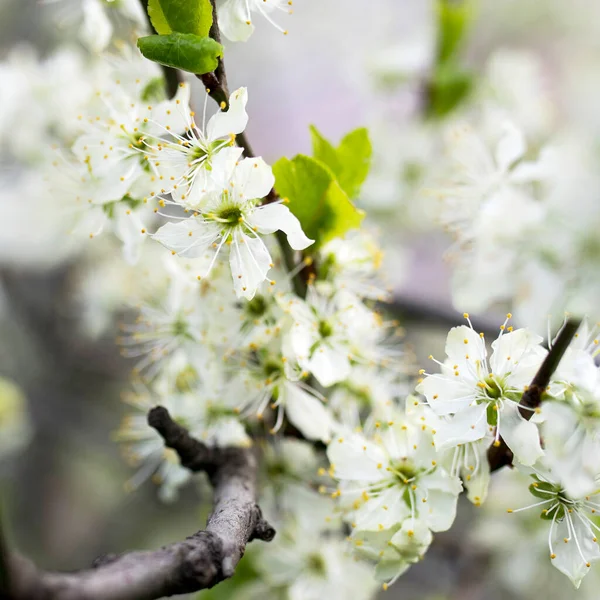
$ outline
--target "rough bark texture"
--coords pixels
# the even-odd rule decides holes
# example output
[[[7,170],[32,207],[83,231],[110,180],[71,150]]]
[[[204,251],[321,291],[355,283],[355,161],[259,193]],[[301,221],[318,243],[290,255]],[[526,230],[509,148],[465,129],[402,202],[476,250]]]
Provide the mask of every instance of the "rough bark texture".
[[[192,438],[187,431],[172,420],[167,410],[158,406],[150,411],[147,421],[165,438],[165,443],[179,454],[182,464],[193,471],[206,471],[214,488],[213,511],[208,519],[206,528],[183,540],[154,551],[143,551],[102,557],[96,561],[91,569],[71,574],[40,571],[29,559],[13,554],[8,554],[6,564],[10,591],[0,597],[12,600],[150,600],[209,588],[232,575],[245,550],[246,544],[254,539],[270,541],[276,532],[262,517],[261,511],[256,502],[256,458],[252,450],[237,448],[212,449]]]

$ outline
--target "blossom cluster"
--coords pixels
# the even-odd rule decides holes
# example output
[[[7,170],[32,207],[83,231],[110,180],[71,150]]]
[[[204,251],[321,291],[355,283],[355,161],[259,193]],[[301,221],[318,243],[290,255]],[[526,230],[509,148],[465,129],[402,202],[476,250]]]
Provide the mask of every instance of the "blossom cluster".
[[[549,352],[537,332],[548,311],[569,308],[577,317],[594,313],[598,277],[594,276],[599,247],[595,240],[597,171],[593,146],[582,137],[548,136],[553,110],[540,100],[535,65],[527,62],[517,76],[528,84],[522,96],[499,98],[513,60],[496,56],[485,79],[489,104],[475,127],[465,116],[447,128],[448,155],[440,172],[424,174],[423,164],[437,162],[430,125],[415,133],[403,158],[401,193],[409,198],[426,180],[438,206],[437,218],[454,237],[454,303],[475,311],[501,300],[517,307],[528,328],[512,328],[510,312],[491,344],[470,320],[447,333],[444,359],[417,374],[400,343],[401,331],[377,304],[389,298],[380,273],[383,256],[375,233],[365,226],[321,239],[321,232],[292,201],[278,197],[273,169],[263,158],[252,155],[244,141],[253,95],[241,86],[213,110],[208,89],[196,94],[190,81],[181,80],[173,97],[167,97],[162,69],[141,57],[125,33],[143,33],[148,25],[136,2],[85,0],[74,13],[82,48],[66,48],[43,62],[13,56],[0,65],[4,80],[13,82],[0,90],[0,145],[19,167],[21,184],[11,183],[15,196],[2,196],[9,232],[0,240],[36,266],[77,256],[82,266],[77,274],[80,325],[88,335],[103,335],[128,306],[116,341],[133,366],[132,385],[123,400],[131,407],[115,436],[135,471],[126,486],[132,491],[151,478],[163,500],[172,502],[193,477],[145,420],[148,410],[159,403],[195,437],[212,446],[262,447],[260,505],[279,531],[274,543],[248,551],[258,578],[239,589],[240,598],[279,597],[294,600],[371,598],[380,582],[385,590],[426,554],[435,534],[453,526],[461,492],[477,507],[490,497],[490,451],[506,443],[533,504],[506,508],[512,514],[536,508],[548,529],[543,536],[551,563],[577,586],[600,556],[597,540],[600,479],[600,383],[598,326],[585,319],[543,393],[541,408],[526,408],[519,402]],[[254,15],[259,14],[286,34],[273,14],[290,11],[291,2],[280,0],[223,0],[216,3],[221,32],[229,41],[245,41],[254,31]],[[16,196],[30,198],[26,226],[39,225],[37,244],[22,243],[23,208]],[[366,189],[385,205],[390,200],[384,174],[376,170]],[[44,111],[29,100],[38,94],[51,98]],[[11,394],[8,412],[22,417]],[[11,135],[11,123],[23,122],[21,134]],[[323,166],[331,182],[340,174]],[[553,345],[552,322],[546,343]]]

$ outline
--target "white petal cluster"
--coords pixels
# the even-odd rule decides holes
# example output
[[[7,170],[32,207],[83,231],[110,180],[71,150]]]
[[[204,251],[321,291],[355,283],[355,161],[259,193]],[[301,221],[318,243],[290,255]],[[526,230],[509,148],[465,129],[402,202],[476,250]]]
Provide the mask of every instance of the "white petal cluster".
[[[427,375],[416,389],[424,394],[432,410],[440,419],[436,429],[435,444],[439,451],[484,439],[493,434],[496,444],[501,436],[522,464],[533,465],[542,454],[537,427],[530,421],[525,420],[519,412],[518,405],[523,392],[531,381],[544,358],[545,352],[541,346],[542,338],[525,329],[514,330],[503,325],[498,338],[491,344],[492,352],[489,358],[484,338],[469,326],[456,327],[449,332],[446,343],[446,361],[441,365],[441,373]]]
[[[514,330],[504,324],[489,356],[483,335],[477,334],[470,325],[469,317],[465,314],[470,326],[455,327],[449,332],[446,344],[447,359],[440,365],[441,373],[425,374],[417,388],[426,398],[428,405],[423,414],[424,422],[434,429],[432,440],[441,457],[451,460],[450,474],[460,476],[468,490],[468,498],[478,506],[486,500],[490,478],[487,451],[490,446],[499,444],[501,437],[513,453],[515,466],[535,478],[528,490],[538,499],[533,505],[507,511],[515,513],[538,506],[543,519],[549,522],[548,543],[551,563],[578,587],[593,563],[600,558],[600,551],[597,541],[598,527],[595,516],[600,504],[596,498],[600,479],[598,456],[600,429],[598,402],[600,391],[600,369],[595,362],[598,351],[597,328],[584,321],[544,393],[541,407],[531,411],[531,418],[527,419],[518,403],[543,361],[546,351],[540,344],[543,339],[526,329]]]
[[[327,454],[331,464],[330,472],[340,485],[331,495],[338,500],[352,531],[350,538],[359,553],[377,562],[376,576],[387,584],[396,580],[411,564],[419,561],[431,542],[432,532],[448,530],[454,520],[458,496],[462,490],[461,482],[442,462],[433,442],[433,432],[420,413],[397,410],[393,413],[394,419],[386,422],[376,422],[371,435],[349,431],[340,431],[328,447]]]
[[[139,55],[130,40],[148,26],[137,0],[85,0],[71,4],[61,1],[78,48],[66,46],[42,61],[29,51],[11,53],[0,64],[0,150],[17,172],[13,178],[0,173],[3,222],[0,249],[2,265],[49,266],[79,254],[73,308],[86,335],[110,334],[117,316],[123,321],[116,341],[133,368],[131,408],[116,436],[135,472],[126,486],[132,490],[151,478],[170,502],[193,478],[146,420],[148,409],[161,404],[194,436],[213,447],[261,445],[260,504],[278,530],[276,542],[249,550],[255,581],[241,587],[240,597],[298,600],[372,598],[378,580],[387,588],[426,554],[435,534],[451,528],[462,491],[476,507],[491,499],[489,454],[505,442],[535,501],[531,506],[509,508],[515,519],[536,508],[535,540],[551,564],[578,586],[600,556],[597,537],[600,481],[600,382],[598,325],[585,320],[543,392],[541,408],[527,409],[518,404],[548,353],[537,330],[549,311],[595,315],[600,294],[597,191],[600,187],[597,144],[581,131],[554,132],[559,110],[548,101],[540,64],[528,54],[500,52],[493,56],[474,96],[482,106],[452,122],[418,119],[394,132],[387,117],[380,126],[388,148],[375,149],[379,164],[367,185],[367,200],[382,210],[397,205],[399,192],[413,200],[425,183],[438,204],[414,202],[396,212],[424,229],[435,216],[456,241],[447,254],[452,261],[454,304],[479,312],[501,302],[517,307],[526,327],[509,327],[510,314],[491,344],[467,322],[448,331],[444,357],[431,372],[422,369],[416,390],[398,343],[398,326],[377,309],[390,295],[380,276],[383,257],[376,234],[360,228],[323,243],[308,238],[298,217],[298,200],[276,200],[274,170],[260,157],[251,156],[243,137],[249,121],[247,88],[239,87],[211,115],[208,90],[199,104],[185,82],[167,99],[162,70]],[[246,41],[261,17],[284,33],[278,13],[292,12],[288,0],[217,0],[219,26],[228,41]],[[25,440],[29,432],[20,397],[0,384],[0,453],[16,448],[15,436],[4,435],[7,425]],[[423,78],[433,54],[420,51],[410,66],[402,56],[386,62],[382,74]],[[341,150],[322,144],[320,151],[343,195],[344,167]],[[442,159],[437,140],[444,128],[447,156]],[[116,246],[127,264],[114,260]]]

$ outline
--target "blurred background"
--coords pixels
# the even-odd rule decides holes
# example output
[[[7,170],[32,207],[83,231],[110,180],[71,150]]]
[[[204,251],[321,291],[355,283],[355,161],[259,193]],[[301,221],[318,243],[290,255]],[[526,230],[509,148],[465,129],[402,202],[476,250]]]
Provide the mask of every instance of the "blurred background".
[[[116,267],[112,242],[76,245],[66,242],[56,225],[61,213],[49,211],[48,188],[33,175],[56,124],[45,122],[48,112],[60,106],[61,118],[73,118],[73,75],[56,56],[59,47],[88,48],[80,35],[77,1],[2,0],[0,7],[0,359],[0,507],[10,543],[45,567],[68,570],[86,567],[98,555],[136,548],[151,548],[183,537],[201,526],[203,516],[197,501],[208,494],[202,483],[186,486],[172,503],[161,503],[150,480],[128,492],[132,470],[122,458],[113,437],[126,410],[120,398],[128,390],[131,362],[121,356],[115,340],[126,303],[145,282]],[[600,125],[595,98],[600,84],[600,5],[594,0],[480,0],[459,55],[460,67],[472,77],[470,96],[431,119],[425,113],[438,35],[434,3],[423,0],[297,0],[284,37],[263,22],[247,44],[228,44],[226,52],[230,88],[246,85],[250,91],[248,135],[256,151],[270,161],[310,150],[309,124],[314,124],[333,141],[357,126],[370,127],[376,160],[362,202],[386,252],[385,273],[395,295],[390,310],[400,319],[419,366],[429,353],[441,355],[448,328],[460,323],[461,309],[451,304],[451,274],[444,255],[451,243],[435,224],[435,206],[428,193],[442,159],[444,127],[451,121],[477,113],[492,93],[518,121],[542,139],[566,123],[596,132]],[[546,562],[544,544],[538,555],[519,544],[537,534],[536,522],[499,520],[508,503],[516,504],[510,472],[496,476],[487,506],[477,509],[463,501],[453,530],[437,536],[431,551],[387,592],[387,597],[408,600],[489,600],[532,597],[542,590],[548,600],[576,597],[570,584]],[[474,324],[494,331],[505,311],[502,307],[474,316]],[[576,596],[596,599],[600,576],[589,575]]]

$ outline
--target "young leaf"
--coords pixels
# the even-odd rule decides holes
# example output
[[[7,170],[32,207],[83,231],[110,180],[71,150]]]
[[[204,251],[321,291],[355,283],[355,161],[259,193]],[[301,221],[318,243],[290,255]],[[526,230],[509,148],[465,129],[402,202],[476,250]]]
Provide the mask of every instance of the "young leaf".
[[[172,30],[164,14],[159,0],[148,0],[148,13],[153,27],[158,34],[166,35],[172,32]]]
[[[439,0],[437,9],[438,11],[438,64],[444,63],[454,58],[464,39],[469,26],[473,20],[474,10],[473,4],[471,0]]]
[[[212,3],[208,0],[148,0],[148,11],[152,24],[158,33],[165,35],[173,32],[193,34],[202,37],[208,36],[213,20]]]
[[[212,39],[191,34],[177,33],[173,33],[166,35],[153,35],[139,38],[137,42],[138,47],[143,55],[150,60],[171,67],[197,74],[203,74],[215,70],[218,65],[218,58],[223,56],[223,47]]]
[[[365,213],[355,207],[336,179],[333,172],[323,163],[316,159],[301,154],[292,159],[282,158],[272,167],[276,180],[275,186],[279,194],[289,200],[289,208],[299,220],[307,236],[315,240],[314,248],[321,246],[333,238],[343,236],[349,229],[359,228]]]
[[[313,146],[313,155],[332,170],[341,186],[351,199],[358,196],[360,189],[368,174],[372,152],[372,147],[369,139],[368,132],[365,128],[359,128],[345,136],[336,149],[327,139],[326,140],[315,127],[310,127]]]
[[[438,69],[435,73],[429,85],[429,116],[441,118],[447,115],[458,106],[469,94],[473,87],[474,79],[471,74],[450,63]]]

